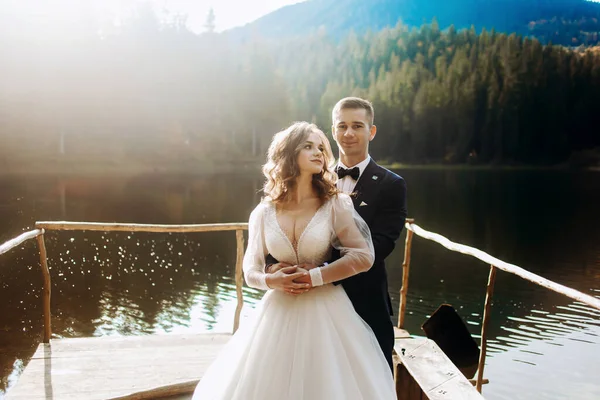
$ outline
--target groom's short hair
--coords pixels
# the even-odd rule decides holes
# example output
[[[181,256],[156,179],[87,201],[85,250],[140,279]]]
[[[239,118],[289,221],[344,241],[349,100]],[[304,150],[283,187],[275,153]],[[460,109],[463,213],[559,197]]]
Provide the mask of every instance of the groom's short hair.
[[[334,107],[332,111],[332,120],[335,124],[336,116],[342,109],[365,109],[369,123],[372,127],[374,123],[374,109],[372,104],[370,101],[357,97],[347,97],[338,101]]]

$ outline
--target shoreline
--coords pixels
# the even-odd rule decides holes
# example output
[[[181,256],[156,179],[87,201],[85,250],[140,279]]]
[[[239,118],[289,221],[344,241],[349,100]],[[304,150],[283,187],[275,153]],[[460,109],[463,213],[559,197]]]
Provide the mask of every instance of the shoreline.
[[[386,168],[394,170],[398,169],[411,170],[439,170],[443,169],[450,170],[485,170],[528,171],[572,171],[576,172],[595,171],[600,171],[600,166],[575,167],[565,164],[550,166],[528,165],[521,165],[485,164],[479,165],[457,164],[405,164],[399,163],[383,164],[379,164]]]
[[[73,166],[57,165],[46,165],[34,166],[30,164],[23,168],[10,168],[0,170],[0,177],[31,176],[85,176],[146,175],[210,175],[260,173],[262,163],[229,163],[209,162],[192,165],[154,166],[127,164]],[[526,165],[477,165],[455,164],[415,164],[393,163],[379,163],[383,167],[393,170],[433,170],[472,171],[553,171],[576,172],[600,172],[600,166],[574,167],[567,165],[546,166]]]

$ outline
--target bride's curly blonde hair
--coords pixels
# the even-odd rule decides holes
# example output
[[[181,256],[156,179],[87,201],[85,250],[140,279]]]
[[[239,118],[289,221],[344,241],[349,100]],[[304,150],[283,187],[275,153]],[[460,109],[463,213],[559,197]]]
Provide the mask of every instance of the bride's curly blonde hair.
[[[322,141],[324,148],[323,154],[324,158],[324,165],[321,173],[313,175],[312,184],[320,199],[324,202],[338,193],[336,185],[337,176],[332,171],[334,159],[330,144],[324,133],[314,124],[306,122],[296,122],[286,129],[275,134],[268,150],[267,162],[262,169],[266,179],[263,189],[266,199],[277,203],[289,200],[296,185],[296,178],[301,174],[297,163],[298,155],[312,132],[318,134]]]

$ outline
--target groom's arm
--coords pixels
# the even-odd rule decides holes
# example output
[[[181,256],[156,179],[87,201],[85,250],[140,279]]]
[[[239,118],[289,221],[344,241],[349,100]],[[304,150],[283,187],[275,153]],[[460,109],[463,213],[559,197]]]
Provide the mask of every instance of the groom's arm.
[[[403,178],[392,174],[393,180],[387,184],[385,188],[380,195],[381,202],[371,223],[370,227],[375,253],[375,264],[382,261],[389,256],[394,249],[396,240],[398,239],[404,226],[407,215],[406,192],[406,184]]]
[[[268,273],[272,273],[276,272],[280,269],[289,265],[285,263],[281,263],[276,259],[269,253],[266,257],[265,260],[265,265],[264,272],[268,274]]]
[[[270,270],[272,266],[273,265],[278,263],[278,259],[277,261],[270,253],[266,255],[265,262],[265,270],[264,268],[265,273],[269,273],[274,272],[276,271],[270,271]]]
[[[277,272],[279,270],[283,268],[292,266],[291,264],[284,262],[280,262],[276,259],[270,254],[266,254],[268,255],[265,258],[265,263],[264,272],[268,274]]]

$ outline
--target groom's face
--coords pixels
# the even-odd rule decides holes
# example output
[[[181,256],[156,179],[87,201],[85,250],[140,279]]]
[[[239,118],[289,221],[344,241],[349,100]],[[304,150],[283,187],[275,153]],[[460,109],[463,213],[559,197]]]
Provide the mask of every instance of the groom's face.
[[[347,157],[357,158],[366,157],[368,153],[368,146],[370,141],[375,137],[376,129],[374,125],[370,126],[369,119],[367,115],[367,110],[359,108],[357,109],[341,109],[335,116],[334,123],[332,129],[334,139],[338,146],[340,153]]]

